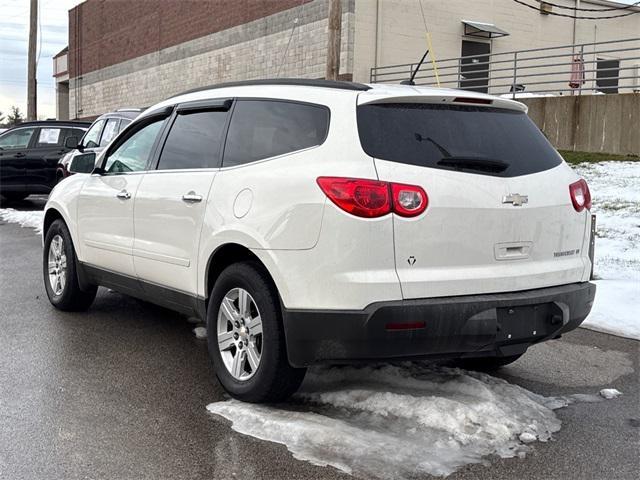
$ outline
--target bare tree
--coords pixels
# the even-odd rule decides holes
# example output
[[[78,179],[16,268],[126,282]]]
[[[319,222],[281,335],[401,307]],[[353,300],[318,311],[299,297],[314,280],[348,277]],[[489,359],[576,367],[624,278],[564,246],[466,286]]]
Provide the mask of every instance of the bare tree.
[[[12,106],[9,113],[7,117],[7,125],[8,127],[12,127],[19,124],[23,122],[24,119],[22,113],[19,108],[20,107]]]

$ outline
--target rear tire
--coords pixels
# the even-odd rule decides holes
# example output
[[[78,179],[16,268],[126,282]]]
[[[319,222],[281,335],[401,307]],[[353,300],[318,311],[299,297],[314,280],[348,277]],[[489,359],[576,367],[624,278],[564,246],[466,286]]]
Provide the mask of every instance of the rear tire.
[[[46,232],[43,253],[43,274],[46,292],[52,305],[60,310],[69,311],[86,311],[94,301],[97,291],[97,286],[92,286],[87,290],[82,290],[79,285],[76,268],[76,256],[71,237],[67,227],[63,220],[59,219],[54,221]]]
[[[497,370],[518,360],[524,353],[515,355],[498,357],[488,357],[457,359],[455,363],[458,367],[469,370],[489,372]]]
[[[293,368],[288,361],[284,331],[277,294],[268,275],[258,262],[245,262],[230,265],[219,276],[210,295],[207,312],[207,335],[208,347],[218,379],[229,394],[239,400],[255,403],[284,401],[299,388],[307,369]]]

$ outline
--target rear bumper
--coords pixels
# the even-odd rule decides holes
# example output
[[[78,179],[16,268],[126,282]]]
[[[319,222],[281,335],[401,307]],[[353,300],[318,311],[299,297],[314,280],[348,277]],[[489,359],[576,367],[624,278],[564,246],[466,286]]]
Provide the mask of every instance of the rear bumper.
[[[597,287],[588,281],[554,287],[516,292],[373,303],[363,310],[284,310],[283,315],[290,364],[299,367],[320,363],[342,363],[424,357],[457,357],[508,356],[523,353],[530,345],[555,337],[578,327],[590,312]],[[407,323],[414,324],[412,329],[400,329]]]

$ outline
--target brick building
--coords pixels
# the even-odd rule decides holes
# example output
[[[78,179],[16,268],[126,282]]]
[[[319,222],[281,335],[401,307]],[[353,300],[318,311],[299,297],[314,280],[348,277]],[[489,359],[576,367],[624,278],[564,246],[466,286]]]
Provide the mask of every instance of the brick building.
[[[70,118],[90,118],[113,109],[129,106],[146,106],[186,89],[227,81],[258,78],[283,77],[322,78],[325,74],[328,0],[87,0],[69,11],[69,50],[56,56],[53,75],[59,80],[58,105],[67,104]],[[422,0],[423,18],[419,0],[342,0],[341,78],[370,82],[372,68],[416,62],[425,50],[425,22],[432,35],[433,47],[438,59],[455,58],[478,50],[483,55],[523,49],[640,37],[640,14],[594,22],[575,20],[525,8],[511,0]],[[581,5],[608,8],[622,5],[602,0],[582,0]],[[576,0],[555,0],[554,4],[576,5]],[[639,49],[625,53],[628,58],[640,57]],[[58,65],[65,65],[65,72],[57,72]],[[605,55],[603,61],[620,61]],[[64,108],[58,108],[60,118],[66,113]],[[558,84],[567,85],[563,75]]]

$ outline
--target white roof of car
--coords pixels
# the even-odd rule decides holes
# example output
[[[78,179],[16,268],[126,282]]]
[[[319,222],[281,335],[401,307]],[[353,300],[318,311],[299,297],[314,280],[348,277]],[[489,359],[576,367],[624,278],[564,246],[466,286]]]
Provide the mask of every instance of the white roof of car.
[[[519,102],[508,99],[471,91],[434,87],[391,84],[363,84],[348,82],[334,82],[322,80],[281,79],[229,83],[200,88],[177,95],[155,105],[143,112],[140,118],[163,108],[180,103],[227,97],[243,97],[278,98],[323,103],[323,97],[329,102],[337,97],[344,101],[345,96],[357,97],[358,104],[399,102],[414,103],[426,102],[431,103],[467,104],[482,105],[527,112],[527,106]]]

